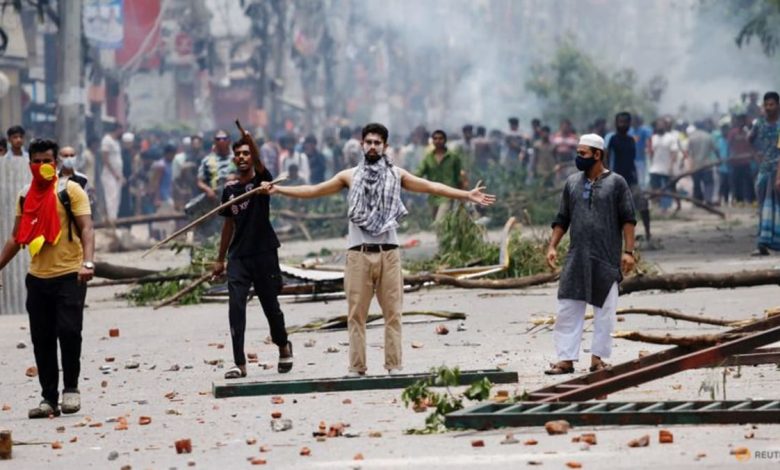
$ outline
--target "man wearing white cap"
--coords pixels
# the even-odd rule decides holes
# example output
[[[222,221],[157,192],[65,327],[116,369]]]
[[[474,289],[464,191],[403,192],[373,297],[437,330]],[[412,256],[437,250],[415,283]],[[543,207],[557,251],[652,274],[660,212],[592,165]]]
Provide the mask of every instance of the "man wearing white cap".
[[[590,372],[608,367],[602,359],[610,357],[618,294],[618,284],[622,279],[622,273],[627,273],[634,269],[634,233],[636,221],[631,190],[623,177],[606,169],[604,162],[605,150],[604,139],[594,133],[581,136],[577,148],[576,165],[579,172],[568,176],[562,195],[559,211],[552,225],[552,233],[547,255],[547,262],[554,269],[557,265],[557,246],[568,229],[570,234],[570,246],[560,277],[558,296],[558,312],[555,325],[554,338],[558,361],[544,372],[549,375],[574,373],[573,362],[578,360],[586,307],[589,303],[594,309],[594,331]]]

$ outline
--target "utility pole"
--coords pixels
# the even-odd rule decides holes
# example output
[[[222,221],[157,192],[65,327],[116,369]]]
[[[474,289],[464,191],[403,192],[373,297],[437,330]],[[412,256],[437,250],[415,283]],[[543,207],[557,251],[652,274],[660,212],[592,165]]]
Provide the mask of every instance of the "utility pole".
[[[59,60],[58,69],[56,128],[57,139],[60,145],[71,145],[76,146],[80,143],[83,124],[83,74],[82,51],[82,0],[59,0],[57,4],[60,21],[58,36],[58,54]]]

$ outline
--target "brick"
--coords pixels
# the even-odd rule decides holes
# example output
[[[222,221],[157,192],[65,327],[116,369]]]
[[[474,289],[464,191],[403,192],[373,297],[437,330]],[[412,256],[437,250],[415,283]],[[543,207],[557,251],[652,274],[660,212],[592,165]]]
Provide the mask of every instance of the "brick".
[[[113,329],[109,329],[109,337],[113,337],[112,338],[121,336],[120,335],[120,330],[117,328],[111,328]]]
[[[659,443],[665,444],[668,443],[672,443],[674,442],[673,435],[670,431],[661,429],[663,430],[659,430]]]
[[[299,453],[302,456],[310,456],[311,454],[311,450],[307,447],[302,447]]]
[[[151,423],[152,422],[152,418],[147,416],[143,416],[139,417],[139,425],[147,425]]]
[[[638,447],[646,447],[649,445],[650,439],[649,435],[645,435],[641,437],[636,439],[631,440],[628,444],[628,446],[633,448]]]
[[[549,435],[553,435],[564,434],[568,433],[568,432],[571,427],[567,421],[563,420],[558,420],[545,423],[545,428]]]
[[[471,442],[471,446],[474,447],[484,447],[485,445],[484,441],[482,440],[472,440]]]
[[[192,445],[190,439],[182,439],[175,441],[175,448],[177,454],[184,454],[184,453],[188,454],[192,452]]]

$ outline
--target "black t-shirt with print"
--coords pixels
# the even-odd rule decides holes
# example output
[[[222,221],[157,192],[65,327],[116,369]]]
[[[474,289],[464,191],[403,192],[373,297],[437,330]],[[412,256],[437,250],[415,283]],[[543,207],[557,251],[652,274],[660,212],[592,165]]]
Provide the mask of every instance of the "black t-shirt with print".
[[[271,250],[277,249],[280,245],[269,219],[270,196],[263,194],[257,194],[249,198],[220,211],[221,216],[234,218],[234,230],[233,237],[229,245],[228,258],[233,259],[255,256]],[[272,175],[265,168],[261,174],[256,174],[252,181],[242,185],[238,180],[228,182],[223,189],[222,198],[222,203],[227,202],[259,186],[262,181],[272,181]]]

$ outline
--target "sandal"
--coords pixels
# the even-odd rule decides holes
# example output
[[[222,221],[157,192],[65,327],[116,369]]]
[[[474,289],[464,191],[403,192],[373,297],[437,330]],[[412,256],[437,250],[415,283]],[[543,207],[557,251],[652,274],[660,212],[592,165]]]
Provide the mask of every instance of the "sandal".
[[[287,357],[282,357],[280,352],[280,356],[278,360],[278,373],[287,373],[291,371],[293,367],[293,348],[292,343],[288,341],[287,345],[291,354]]]
[[[611,365],[602,361],[601,361],[596,364],[592,364],[589,369],[590,372],[594,372],[602,370],[604,370],[611,367]]]
[[[234,379],[242,378],[246,377],[247,373],[238,366],[234,366],[224,373],[224,378],[229,380]]]
[[[49,401],[44,400],[35,408],[33,408],[28,411],[28,419],[38,419],[47,418],[51,416],[56,417],[60,415],[60,409],[55,405],[53,406]]]
[[[574,368],[573,364],[571,365],[566,365],[561,362],[551,365],[550,369],[543,371],[547,375],[558,375],[569,374],[574,373]]]

